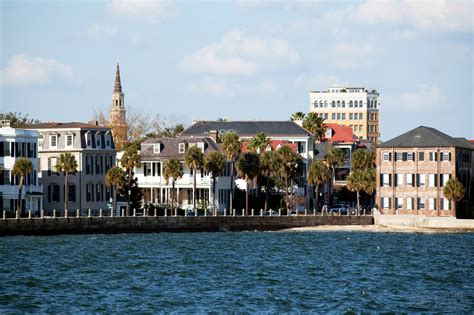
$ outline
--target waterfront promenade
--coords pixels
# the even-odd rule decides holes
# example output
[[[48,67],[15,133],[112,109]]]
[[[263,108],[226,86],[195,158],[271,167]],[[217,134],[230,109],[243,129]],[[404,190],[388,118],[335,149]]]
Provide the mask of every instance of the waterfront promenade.
[[[43,235],[66,234],[117,233],[179,232],[206,232],[229,231],[272,231],[300,227],[306,227],[328,225],[373,225],[373,216],[359,216],[310,214],[292,215],[288,216],[277,213],[271,216],[266,216],[261,212],[246,216],[238,215],[234,212],[229,215],[211,215],[195,216],[159,216],[154,213],[150,215],[139,215],[112,217],[114,216],[104,216],[100,211],[98,215],[88,213],[84,216],[77,212],[72,216],[48,216],[17,218],[9,218],[3,217],[0,221],[0,235]]]

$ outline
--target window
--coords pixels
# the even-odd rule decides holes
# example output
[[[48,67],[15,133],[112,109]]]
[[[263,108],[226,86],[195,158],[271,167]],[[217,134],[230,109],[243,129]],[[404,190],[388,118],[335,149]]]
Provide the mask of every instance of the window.
[[[390,207],[391,202],[391,198],[389,197],[383,197],[382,200],[382,207],[385,209],[389,209]]]
[[[398,187],[402,187],[403,185],[403,176],[404,178],[403,174],[396,174],[396,186]]]
[[[425,209],[425,198],[418,198],[418,209]]]
[[[352,120],[353,120],[353,113],[349,113],[349,119]]]
[[[451,206],[451,204],[449,200],[450,199],[445,198],[441,198],[440,201],[440,205],[442,205],[442,210],[450,210]]]
[[[434,187],[438,186],[436,184],[437,178],[437,174],[429,174],[428,177],[428,183],[429,181],[428,186],[430,187]]]
[[[179,143],[179,153],[185,153],[185,143]]]
[[[351,101],[353,100],[349,101],[349,107],[352,108],[353,106],[353,101]]]
[[[324,107],[327,108],[328,106],[328,102],[326,101],[324,101]]]
[[[413,198],[407,198],[406,201],[406,209],[408,210],[412,210],[413,208]]]
[[[66,134],[66,146],[68,147],[72,147],[73,145],[73,136],[72,134],[68,134],[67,136]]]
[[[354,113],[354,115],[353,119],[356,120],[358,119],[358,114],[356,113]]]
[[[153,144],[153,153],[158,154],[160,153],[161,145],[162,144],[157,143],[159,144]]]
[[[361,99],[359,102],[359,107],[363,107],[363,103]]]
[[[57,173],[57,169],[56,166],[57,162],[57,158],[55,157],[51,158],[50,159],[50,166],[49,170],[50,170],[55,173]]]
[[[413,187],[414,175],[415,174],[406,174],[406,185],[409,187]]]
[[[391,186],[391,174],[381,174],[381,178],[382,176],[381,182],[383,187],[387,187]]]
[[[340,120],[341,118],[341,114],[339,113],[337,113],[337,120]]]
[[[343,109],[345,106],[345,101],[343,99],[342,104]]]
[[[328,113],[325,113],[324,115],[324,119],[327,120],[328,120]]]
[[[420,161],[424,161],[424,152],[418,152],[418,160]]]
[[[323,108],[323,101],[320,101],[319,103],[319,107],[322,108]]]
[[[341,102],[339,101],[337,101],[337,107],[339,108],[341,106]]]
[[[437,161],[437,152],[429,152],[429,160],[432,161]]]
[[[403,198],[395,198],[396,206],[397,209],[402,209],[403,207]]]
[[[86,201],[92,201],[91,190],[90,184],[86,184]]]
[[[358,125],[354,125],[354,129],[353,127],[355,133],[356,132],[358,131]]]
[[[72,184],[69,184],[68,189],[68,201],[71,202],[75,202],[76,200],[76,185]]]
[[[363,113],[359,113],[359,120],[362,120],[363,118]]]
[[[315,108],[318,106],[318,102],[316,99],[313,104]]]
[[[407,159],[405,160],[412,161],[413,161],[414,155],[414,153],[412,152],[408,152],[407,155]]]
[[[342,120],[345,120],[346,118],[346,114],[344,113],[342,113]]]
[[[450,178],[450,174],[444,174],[440,175],[442,176],[442,186],[443,188],[446,184],[446,183]]]
[[[391,153],[389,152],[383,152],[383,160],[386,161],[391,161]]]
[[[425,174],[417,174],[417,177],[418,187],[425,187]]]
[[[436,208],[436,199],[434,198],[429,198],[429,210],[435,210]]]
[[[59,202],[60,200],[60,186],[56,184],[50,184],[48,187],[48,202]]]
[[[440,155],[440,160],[443,161],[451,161],[451,153],[449,152],[442,152]]]
[[[331,107],[334,108],[335,108],[336,105],[335,101],[332,101],[331,103]]]
[[[396,159],[394,160],[398,161],[402,161],[403,159],[403,153],[401,152],[396,152]]]
[[[54,148],[58,147],[57,146],[57,135],[50,135],[50,146]]]

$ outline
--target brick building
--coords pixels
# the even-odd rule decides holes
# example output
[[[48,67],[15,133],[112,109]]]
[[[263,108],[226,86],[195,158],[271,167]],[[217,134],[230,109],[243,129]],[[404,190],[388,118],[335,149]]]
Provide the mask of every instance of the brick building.
[[[382,214],[411,214],[431,216],[442,216],[463,217],[470,216],[472,204],[474,180],[472,175],[474,156],[474,146],[465,139],[451,137],[433,128],[421,126],[392,139],[378,146],[376,158],[377,162],[377,203]],[[455,204],[444,197],[443,190],[445,184],[451,177],[457,177],[464,187],[466,191],[464,199]]]

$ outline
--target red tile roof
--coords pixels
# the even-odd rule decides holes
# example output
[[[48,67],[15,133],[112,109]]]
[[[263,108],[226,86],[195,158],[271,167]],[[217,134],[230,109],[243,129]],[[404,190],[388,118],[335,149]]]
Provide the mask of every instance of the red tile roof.
[[[345,126],[331,123],[327,123],[329,124],[326,124],[327,128],[332,130],[332,137],[330,138],[326,138],[326,133],[323,137],[323,141],[342,142],[357,142],[357,139],[353,134],[352,128],[349,126]]]

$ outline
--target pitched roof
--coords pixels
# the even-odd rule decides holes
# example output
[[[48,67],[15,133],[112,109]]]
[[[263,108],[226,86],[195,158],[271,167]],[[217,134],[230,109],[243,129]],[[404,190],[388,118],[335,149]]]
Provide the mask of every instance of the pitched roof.
[[[70,122],[66,123],[56,122],[49,122],[47,123],[42,123],[30,125],[26,126],[25,129],[75,129],[79,128],[90,129],[110,129],[110,128],[103,126],[98,126],[96,125],[79,122]]]
[[[422,126],[418,127],[392,139],[378,145],[378,147],[386,148],[390,147],[459,147],[464,148],[473,149],[473,145],[470,145],[468,141],[462,138],[454,138],[433,128]]]
[[[288,146],[293,152],[297,153],[297,148],[295,143],[291,143],[287,141],[275,140],[271,140],[270,142],[271,150],[273,151],[277,151],[279,147],[286,146]],[[243,153],[248,152],[248,151],[247,147],[248,143],[247,141],[243,142],[242,143],[242,151]]]
[[[318,142],[320,143],[315,143],[314,150],[314,159],[317,160],[325,160],[328,152],[330,143],[328,142]]]
[[[196,145],[201,142],[204,143],[204,152],[203,152],[205,156],[214,151],[218,151],[223,153],[219,145],[210,137],[190,137],[181,136],[174,138],[151,138],[146,140],[142,142],[141,147],[140,154],[142,158],[149,160],[167,158],[176,158],[181,160],[184,159],[184,153],[179,153],[179,143],[185,143],[186,147]],[[154,153],[154,144],[160,144],[160,153]]]
[[[351,127],[349,126],[345,126],[333,123],[329,123],[325,125],[332,130],[332,134],[331,138],[326,138],[326,133],[323,137],[323,141],[325,140],[329,140],[333,142],[355,142],[358,140],[354,135]]]
[[[292,121],[200,121],[195,123],[183,131],[180,135],[203,135],[208,134],[212,130],[216,130],[219,134],[223,134],[229,131],[235,131],[240,137],[253,136],[261,132],[265,133],[268,137],[283,136],[307,136],[311,134],[308,131]]]

